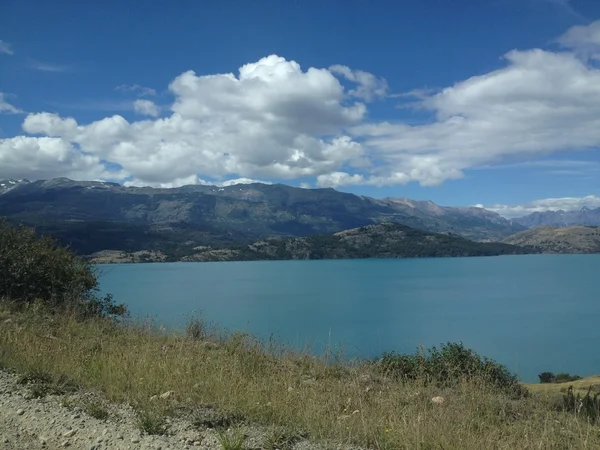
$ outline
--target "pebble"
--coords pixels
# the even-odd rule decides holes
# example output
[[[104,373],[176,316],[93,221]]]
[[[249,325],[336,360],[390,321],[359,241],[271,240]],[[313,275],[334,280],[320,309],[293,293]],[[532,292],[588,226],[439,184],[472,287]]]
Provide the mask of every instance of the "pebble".
[[[434,397],[430,400],[435,404],[441,404],[445,402],[445,401],[444,397],[440,396],[435,396],[437,397]]]
[[[18,413],[16,414],[20,416],[24,414],[24,410],[23,409],[19,409],[15,412]]]
[[[139,443],[140,441],[140,439],[136,437],[135,437],[131,439],[131,443]]]
[[[71,417],[72,420],[75,420],[80,418],[81,416],[78,414],[73,414]]]
[[[63,432],[63,437],[65,437],[69,438],[75,435],[76,431],[75,429],[72,429],[68,431],[64,433]]]

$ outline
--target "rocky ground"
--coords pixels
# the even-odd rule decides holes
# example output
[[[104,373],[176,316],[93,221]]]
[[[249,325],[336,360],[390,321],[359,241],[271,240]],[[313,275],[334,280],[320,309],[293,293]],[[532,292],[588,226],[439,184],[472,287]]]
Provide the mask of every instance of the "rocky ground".
[[[39,388],[23,382],[23,376],[0,369],[0,450],[45,450],[66,448],[91,450],[160,449],[193,449],[220,450],[224,448],[217,431],[209,426],[198,426],[197,420],[195,425],[187,417],[173,418],[168,421],[168,429],[166,435],[150,435],[141,431],[138,418],[133,409],[126,405],[110,404],[99,395],[91,392],[48,393],[40,396]],[[257,449],[274,446],[275,442],[265,446],[265,436],[273,435],[265,428],[241,425],[234,430],[244,435],[244,449]],[[297,450],[316,450],[318,447],[309,443],[305,440],[299,440],[288,447]],[[85,405],[98,405],[104,405],[100,410],[109,417],[101,419],[92,417],[101,415],[97,411],[87,414]]]

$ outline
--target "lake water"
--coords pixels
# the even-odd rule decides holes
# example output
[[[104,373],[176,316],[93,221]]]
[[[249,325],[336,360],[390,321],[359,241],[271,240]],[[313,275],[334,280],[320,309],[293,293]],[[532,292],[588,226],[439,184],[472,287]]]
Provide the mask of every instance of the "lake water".
[[[134,316],[151,316],[158,324],[181,326],[191,317],[201,313],[203,318],[231,331],[246,331],[265,339],[272,335],[279,340],[300,348],[310,345],[316,350],[329,343],[342,346],[348,356],[373,357],[385,351],[413,352],[420,343],[427,347],[450,341],[461,341],[481,354],[505,364],[525,381],[537,381],[537,374],[543,371],[576,373],[585,376],[600,372],[600,255],[530,255],[472,258],[305,261],[140,264],[102,266],[101,288],[105,292],[111,292],[117,301],[126,303]]]

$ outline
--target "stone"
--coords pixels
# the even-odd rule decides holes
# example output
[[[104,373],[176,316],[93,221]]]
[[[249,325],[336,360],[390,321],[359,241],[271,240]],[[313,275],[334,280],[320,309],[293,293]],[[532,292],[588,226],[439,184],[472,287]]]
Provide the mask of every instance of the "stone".
[[[136,437],[134,437],[130,440],[132,441],[130,442],[135,444],[140,442],[140,439]]]
[[[73,437],[76,433],[77,431],[75,429],[71,429],[64,433],[63,432],[63,437],[67,437],[68,438]]]
[[[62,442],[61,446],[64,447],[69,447],[71,445],[70,441],[67,440],[67,441]]]
[[[75,420],[80,418],[81,416],[78,414],[73,414],[71,417],[72,420]]]
[[[22,409],[18,409],[16,412],[16,414],[20,416],[24,414],[25,411]]]
[[[443,404],[445,402],[445,398],[441,396],[436,396],[431,399],[432,403],[437,404]]]
[[[160,399],[167,399],[173,396],[176,393],[173,391],[168,391],[160,395]]]

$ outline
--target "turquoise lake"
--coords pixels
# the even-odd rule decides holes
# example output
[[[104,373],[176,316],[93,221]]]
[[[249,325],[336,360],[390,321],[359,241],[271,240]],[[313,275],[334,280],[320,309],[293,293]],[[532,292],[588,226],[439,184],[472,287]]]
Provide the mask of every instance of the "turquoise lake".
[[[134,316],[152,318],[158,324],[181,327],[190,317],[200,316],[226,330],[248,332],[264,339],[272,337],[298,348],[311,347],[317,352],[326,344],[342,347],[347,356],[373,357],[385,351],[412,352],[421,344],[427,347],[450,341],[460,341],[480,354],[504,363],[524,381],[536,382],[538,373],[544,371],[576,373],[583,376],[600,374],[600,255],[530,255],[470,258],[233,262],[100,265],[102,291],[112,293],[116,301],[126,303]]]

